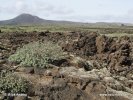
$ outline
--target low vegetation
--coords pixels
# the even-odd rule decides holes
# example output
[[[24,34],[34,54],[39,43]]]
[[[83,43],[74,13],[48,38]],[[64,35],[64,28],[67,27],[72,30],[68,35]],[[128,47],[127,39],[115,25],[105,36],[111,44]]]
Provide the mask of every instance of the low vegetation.
[[[120,34],[122,33],[133,34],[133,26],[123,26],[125,27],[112,26],[114,27],[110,26],[111,27],[103,26],[99,26],[99,25],[97,26],[96,24],[96,27],[94,23],[94,25],[88,24],[88,25],[86,24],[82,25],[78,24],[80,25],[74,24],[65,24],[61,23],[63,24],[54,24],[38,25],[10,25],[0,26],[0,30],[3,32],[8,33],[17,32],[21,33],[22,32],[31,32],[35,31],[38,32],[42,32],[48,30],[51,32],[64,32],[79,31],[88,32],[92,31],[93,32],[97,32],[101,34],[113,34],[115,33]]]
[[[27,93],[28,87],[28,82],[24,79],[20,77],[18,77],[15,75],[11,73],[3,73],[5,74],[1,74],[0,79],[0,92],[9,93]]]
[[[10,62],[15,62],[20,63],[21,66],[25,66],[28,67],[28,66],[32,67],[45,68],[49,67],[49,63],[50,65],[53,61],[57,60],[60,60],[64,58],[65,58],[65,56],[64,52],[63,52],[61,47],[54,43],[47,41],[43,42],[45,43],[40,42],[36,42],[30,43],[17,50],[16,53],[10,56],[9,59]]]

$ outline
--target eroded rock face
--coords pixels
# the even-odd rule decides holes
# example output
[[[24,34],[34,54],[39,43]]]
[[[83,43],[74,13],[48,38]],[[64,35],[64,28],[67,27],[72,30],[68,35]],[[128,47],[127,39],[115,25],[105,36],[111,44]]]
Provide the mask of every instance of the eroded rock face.
[[[97,53],[99,54],[107,52],[111,51],[110,50],[110,48],[113,43],[114,42],[112,38],[109,38],[105,36],[98,36],[97,38],[96,36],[96,41]]]
[[[101,66],[105,67],[104,64],[106,64],[106,65],[112,74],[117,74],[126,75],[129,71],[129,70],[133,69],[132,65],[131,48],[132,48],[131,43],[132,45],[130,38],[126,37],[127,36],[119,38],[121,39],[115,40],[114,39],[109,37],[103,36],[98,35],[98,34],[93,33],[91,34],[79,34],[77,40],[67,44],[65,45],[67,46],[63,47],[65,51],[73,53],[81,57],[87,58],[92,60],[98,61],[98,62]]]
[[[123,83],[122,83],[115,78],[112,77],[109,71],[105,68],[99,70],[95,69],[94,69],[91,71],[85,71],[83,68],[79,69],[78,69],[74,67],[68,67],[64,68],[61,68],[56,72],[57,74],[52,78],[51,74],[47,79],[45,79],[44,79],[44,75],[40,80],[35,80],[39,83],[30,88],[30,89],[35,92],[29,92],[33,94],[28,94],[32,97],[35,97],[40,99],[49,100],[89,100],[87,99],[94,100],[113,100],[132,100],[133,94],[132,90],[127,87],[124,87]],[[59,76],[55,76],[60,74],[60,78]],[[118,79],[123,79],[122,77]],[[110,95],[114,95],[112,96],[108,96]],[[115,95],[119,95],[118,96],[114,96]],[[35,99],[30,99],[33,100]],[[52,72],[51,73],[52,75]],[[33,75],[32,76],[33,78]],[[46,75],[45,77],[46,78]],[[29,78],[30,80],[30,77]]]
[[[96,100],[98,98],[102,100],[106,100],[106,98],[99,95],[101,93],[106,93],[106,87],[100,82],[96,79],[94,79],[90,77],[90,78],[86,76],[86,78],[81,79],[75,76],[68,76],[66,73],[66,76],[62,78],[54,78],[52,82],[51,82],[47,85],[40,85],[36,86],[35,91],[35,95],[37,95],[41,98],[45,100],[45,99],[48,100],[53,100],[51,99],[56,100],[89,100],[87,99]],[[73,69],[76,70],[78,71],[78,69]],[[71,71],[68,72],[71,73]],[[85,73],[84,70],[83,72]],[[79,75],[80,77],[80,74]]]
[[[76,40],[74,40],[70,43],[66,44],[63,48],[64,50],[69,52],[73,52],[77,55],[85,57],[86,56],[92,56],[97,52],[96,47],[95,43],[96,45],[96,38],[98,34],[94,33],[88,34],[83,33],[85,34],[78,34],[78,36]]]
[[[38,86],[36,91],[35,94],[35,95],[39,95],[41,98],[45,100],[45,99],[50,100],[87,100],[89,97],[86,93],[81,90],[77,89],[79,88],[73,87],[67,84],[67,82],[62,79],[58,79],[53,82],[55,83],[45,86]]]
[[[132,57],[130,56],[131,50],[131,46],[130,42],[129,42],[125,40],[126,41],[122,40],[124,41],[119,41],[120,43],[115,42],[117,43],[112,46],[115,47],[116,51],[115,49],[115,52],[111,53],[109,56],[109,66],[108,67],[112,73],[116,73],[115,72],[118,74],[119,73],[123,75],[127,74],[129,70],[133,69],[132,68],[131,64],[132,66]]]
[[[7,62],[5,62],[8,57],[19,47],[30,42],[41,40],[39,41],[49,40],[54,42],[58,42],[62,49],[67,52],[74,55],[73,58],[71,57],[62,61],[54,62],[54,65],[58,66],[58,68],[46,70],[44,71],[42,76],[36,75],[32,70],[34,69],[22,69],[18,68],[16,71],[17,75],[21,75],[29,80],[33,83],[29,91],[29,95],[31,100],[132,100],[133,92],[133,74],[132,53],[133,55],[132,49],[133,45],[131,40],[127,37],[122,37],[119,39],[115,39],[94,33],[88,33],[72,32],[67,34],[65,33],[61,33],[57,32],[57,33],[44,32],[38,33],[34,33],[15,34],[4,37],[0,37],[0,44],[4,45],[4,50],[2,45],[0,48],[0,57],[2,62],[0,64],[0,69],[9,69],[13,66],[9,66]],[[100,96],[103,94],[124,94],[121,96]],[[19,97],[14,99],[20,99]]]

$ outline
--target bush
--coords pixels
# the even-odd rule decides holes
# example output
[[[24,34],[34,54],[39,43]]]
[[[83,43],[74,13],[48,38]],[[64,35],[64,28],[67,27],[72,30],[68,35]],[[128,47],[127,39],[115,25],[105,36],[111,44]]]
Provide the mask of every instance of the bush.
[[[49,67],[49,63],[50,65],[53,61],[57,60],[60,60],[65,58],[65,56],[64,52],[63,52],[61,47],[56,44],[53,43],[48,41],[47,42],[45,41],[44,43],[40,42],[36,42],[30,43],[17,50],[16,53],[10,56],[9,59],[10,62],[16,62],[20,63],[21,66],[26,66],[33,67],[44,68]]]
[[[0,79],[0,92],[9,93],[26,93],[28,89],[28,82],[24,79],[20,77],[14,76],[16,75],[9,73],[5,73],[7,74],[1,74]]]

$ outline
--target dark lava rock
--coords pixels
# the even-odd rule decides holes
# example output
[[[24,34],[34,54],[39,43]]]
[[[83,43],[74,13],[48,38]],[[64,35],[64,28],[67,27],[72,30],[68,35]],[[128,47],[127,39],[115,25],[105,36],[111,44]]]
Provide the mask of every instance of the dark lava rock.
[[[86,33],[82,34],[79,34],[77,38],[77,41],[73,41],[70,43],[66,44],[63,48],[64,50],[70,52],[74,52],[74,54],[76,54],[80,56],[84,56],[82,57],[87,56],[87,57],[90,56],[94,56],[92,55],[96,54],[97,50],[96,46],[95,43],[96,45],[96,40],[97,34],[95,33],[88,34],[90,33],[86,34],[88,33],[84,34]]]

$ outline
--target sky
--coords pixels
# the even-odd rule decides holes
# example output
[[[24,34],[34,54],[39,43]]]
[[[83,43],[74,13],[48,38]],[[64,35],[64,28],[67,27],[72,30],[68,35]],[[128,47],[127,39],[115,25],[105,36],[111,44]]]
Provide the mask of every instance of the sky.
[[[133,0],[0,0],[0,20],[5,20],[13,18],[19,15],[19,14],[26,13],[38,16],[44,19],[53,20],[64,20],[68,21],[85,22],[118,22],[129,23],[133,23]]]

